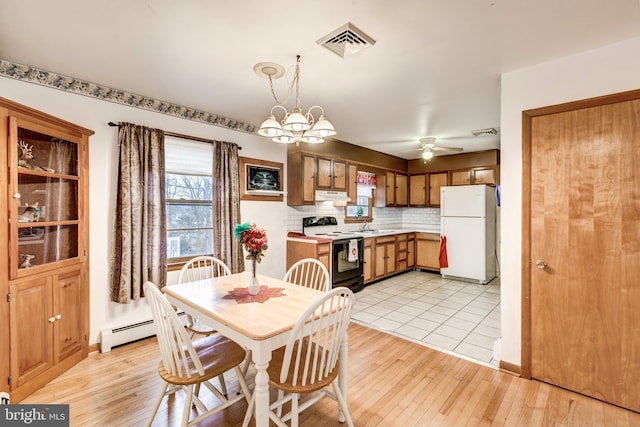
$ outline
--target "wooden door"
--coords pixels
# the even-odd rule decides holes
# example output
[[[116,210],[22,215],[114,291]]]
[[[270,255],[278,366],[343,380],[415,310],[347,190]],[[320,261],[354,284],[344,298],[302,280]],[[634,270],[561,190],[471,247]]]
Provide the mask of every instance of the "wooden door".
[[[428,174],[421,174],[419,175],[411,175],[409,179],[409,202],[410,206],[426,206],[427,182]]]
[[[378,244],[376,243],[373,248],[374,254],[374,278],[383,277],[386,273],[386,244]]]
[[[428,178],[429,190],[429,195],[428,206],[440,206],[440,188],[447,185],[447,173],[445,172],[439,173],[429,174]]]
[[[348,181],[347,190],[347,196],[352,200],[347,204],[352,205],[357,205],[357,165],[353,164],[348,164],[347,171],[347,183]]]
[[[407,268],[411,269],[415,267],[415,236],[414,234],[410,234],[409,236],[408,234],[407,247]]]
[[[396,261],[397,259],[395,237],[393,242],[386,244],[386,264],[385,273],[388,274],[394,273],[396,270]]]
[[[392,206],[396,204],[395,196],[396,192],[395,172],[386,172],[386,206]]]
[[[480,184],[495,185],[497,182],[496,172],[496,168],[493,167],[489,168],[476,168],[472,170],[473,176],[473,184]]]
[[[347,190],[347,163],[342,161],[338,161],[334,160],[332,163],[332,188],[336,190],[345,191]]]
[[[332,186],[332,175],[333,177],[332,168],[332,162],[330,159],[322,158],[317,158],[316,188],[325,189],[330,189]]]
[[[373,254],[372,249],[373,239],[364,239],[363,264],[363,279],[364,283],[370,282],[373,278],[374,271],[373,270]]]
[[[523,306],[523,374],[528,376],[640,412],[640,309],[640,179],[640,91],[636,91],[635,100],[622,100],[612,97],[559,106],[536,110],[524,118],[524,124],[531,132],[524,132],[525,188],[530,188],[530,202],[523,193],[525,222],[529,213],[530,233],[525,229],[523,239],[523,295],[530,298],[530,308]],[[526,167],[530,154],[530,170]]]
[[[54,359],[54,363],[58,363],[78,351],[82,350],[84,340],[82,307],[83,303],[82,285],[82,271],[81,267],[77,267],[68,272],[54,276],[53,279],[53,313],[57,320],[53,323],[54,329],[54,339],[53,343]]]
[[[408,206],[408,176],[403,174],[396,174],[396,187],[395,202],[396,206]]]
[[[315,159],[314,157],[302,155],[302,160],[302,198],[302,203],[315,203],[315,176],[316,172]],[[295,186],[295,183],[291,183],[291,186]]]
[[[452,186],[461,185],[469,185],[470,183],[470,173],[471,171],[467,169],[468,170],[462,170],[452,171],[450,172],[451,176],[451,184]]]
[[[53,327],[52,301],[51,282],[51,276],[23,280],[10,286],[11,298],[9,305],[10,310],[11,370],[11,389],[14,390],[49,370],[54,364],[52,347]]]
[[[439,270],[439,252],[440,242],[437,240],[429,240],[417,238],[416,241],[416,267],[432,270]]]

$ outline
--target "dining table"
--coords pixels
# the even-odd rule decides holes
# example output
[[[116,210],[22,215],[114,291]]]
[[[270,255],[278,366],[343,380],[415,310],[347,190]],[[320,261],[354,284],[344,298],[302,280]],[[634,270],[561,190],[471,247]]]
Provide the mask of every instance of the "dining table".
[[[267,369],[272,356],[272,351],[286,345],[290,340],[293,327],[308,307],[323,295],[323,292],[263,275],[257,274],[261,289],[257,295],[249,295],[247,288],[251,275],[249,271],[225,276],[173,285],[164,286],[163,291],[173,305],[251,351],[252,359],[256,370],[254,391],[255,403],[254,415],[257,427],[265,427],[269,425],[269,380]],[[339,356],[339,384],[346,398],[347,390],[348,348],[348,338],[345,334],[341,344]],[[343,413],[339,413],[339,421],[344,421]]]

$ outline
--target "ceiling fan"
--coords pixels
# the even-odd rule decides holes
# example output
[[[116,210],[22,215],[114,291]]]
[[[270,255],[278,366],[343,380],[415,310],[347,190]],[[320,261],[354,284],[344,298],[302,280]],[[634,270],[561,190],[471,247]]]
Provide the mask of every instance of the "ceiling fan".
[[[460,147],[448,147],[440,146],[436,145],[436,137],[424,137],[420,138],[421,148],[416,150],[422,150],[422,157],[425,161],[430,161],[433,157],[435,151],[454,152],[460,152],[464,149]]]

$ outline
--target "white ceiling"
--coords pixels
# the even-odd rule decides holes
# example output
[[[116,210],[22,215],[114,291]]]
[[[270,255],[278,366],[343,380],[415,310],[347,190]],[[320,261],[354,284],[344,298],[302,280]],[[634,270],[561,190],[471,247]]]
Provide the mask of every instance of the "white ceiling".
[[[303,109],[315,104],[321,105],[338,132],[335,138],[408,159],[419,157],[419,137],[434,136],[440,145],[457,146],[472,151],[499,147],[499,136],[473,137],[469,131],[500,126],[500,77],[503,73],[640,36],[640,0],[284,0],[276,1],[254,0],[43,0],[15,1],[1,0],[0,27],[0,58],[259,125],[274,103],[266,80],[253,73],[254,64],[268,61],[283,65],[292,77],[296,54],[302,55],[300,96]],[[350,21],[377,41],[376,45],[346,60],[316,44],[316,40]],[[285,97],[286,80],[276,80],[277,96]]]

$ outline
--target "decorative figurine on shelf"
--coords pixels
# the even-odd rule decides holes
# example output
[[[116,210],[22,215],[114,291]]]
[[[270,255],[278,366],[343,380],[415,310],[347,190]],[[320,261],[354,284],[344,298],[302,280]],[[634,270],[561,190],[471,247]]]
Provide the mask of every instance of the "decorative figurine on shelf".
[[[18,145],[18,167],[36,171],[42,171],[52,173],[56,172],[52,169],[47,167],[34,165],[32,162],[35,159],[33,155],[33,145],[29,145],[23,140],[19,140]]]
[[[18,214],[18,223],[33,222],[37,222],[40,220],[41,212],[37,202],[35,205],[30,206],[26,203],[26,207],[23,212]]]
[[[19,268],[28,268],[32,267],[31,263],[30,262],[34,257],[35,259],[35,255],[29,254],[20,254],[20,263]]]

